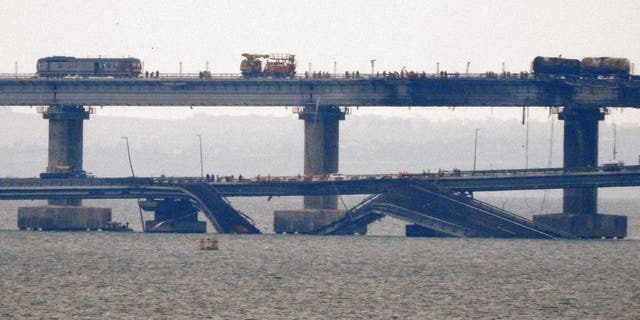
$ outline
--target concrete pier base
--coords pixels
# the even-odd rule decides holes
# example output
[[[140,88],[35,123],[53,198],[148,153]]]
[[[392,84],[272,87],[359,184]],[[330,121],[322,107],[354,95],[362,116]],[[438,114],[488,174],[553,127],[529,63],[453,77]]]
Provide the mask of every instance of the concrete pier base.
[[[105,208],[68,206],[38,206],[36,207],[22,207],[18,208],[18,228],[21,230],[38,230],[69,231],[94,230],[103,229],[111,219],[111,208]]]
[[[156,220],[151,220],[145,221],[145,232],[154,233],[206,233],[206,222],[202,221],[194,220],[183,219],[181,220],[173,220],[169,221],[165,220],[160,221]]]
[[[140,201],[141,208],[146,211],[152,211],[156,214],[154,220],[145,221],[145,232],[156,233],[206,233],[206,222],[202,221],[198,221],[197,209],[188,200],[170,199],[165,199],[161,200],[156,200]]]
[[[300,210],[287,210],[275,211],[274,216],[274,233],[301,234],[311,234],[316,230],[323,226],[330,224],[337,220],[341,219],[345,214],[345,210],[326,209],[322,210],[314,209],[302,209]],[[361,230],[359,230],[355,233],[362,234],[366,234],[368,228],[365,227]]]
[[[409,224],[405,226],[405,235],[408,237],[452,237],[451,235],[435,230],[423,227],[419,225],[413,224]]]
[[[543,229],[551,231],[557,231],[567,233],[577,238],[591,239],[610,238],[624,238],[627,234],[627,217],[619,215],[593,214],[569,214],[559,213],[557,214],[535,215],[533,221],[535,225]]]

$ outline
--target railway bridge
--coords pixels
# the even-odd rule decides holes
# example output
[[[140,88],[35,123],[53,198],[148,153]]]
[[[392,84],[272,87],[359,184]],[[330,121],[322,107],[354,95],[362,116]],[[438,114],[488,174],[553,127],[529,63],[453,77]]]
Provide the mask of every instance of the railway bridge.
[[[598,167],[598,123],[604,119],[608,108],[640,108],[640,79],[632,75],[627,79],[613,78],[591,79],[556,77],[537,79],[527,73],[505,74],[495,77],[484,74],[449,75],[433,74],[412,78],[382,78],[377,75],[364,75],[354,78],[307,79],[299,77],[292,79],[245,79],[238,75],[213,75],[210,80],[187,75],[132,79],[87,78],[44,79],[29,75],[6,75],[0,79],[0,106],[40,106],[44,119],[49,120],[49,157],[47,171],[54,172],[61,166],[82,169],[82,143],[83,121],[88,119],[94,106],[238,106],[290,106],[298,108],[299,117],[305,124],[305,175],[322,175],[338,172],[339,121],[345,120],[348,107],[386,106],[391,107],[482,107],[553,107],[558,109],[559,119],[564,121],[564,170],[568,172]],[[624,217],[597,213],[597,187],[569,187],[564,188],[563,214],[539,217],[540,221],[568,232],[576,232],[585,237],[599,237],[603,235],[603,225],[627,225]],[[345,214],[338,209],[336,195],[306,195],[304,201],[304,209],[296,212],[276,212],[276,218],[296,220],[291,217],[304,215],[312,220],[338,220]],[[79,200],[69,198],[65,200],[50,199],[52,205],[76,206],[81,204]]]

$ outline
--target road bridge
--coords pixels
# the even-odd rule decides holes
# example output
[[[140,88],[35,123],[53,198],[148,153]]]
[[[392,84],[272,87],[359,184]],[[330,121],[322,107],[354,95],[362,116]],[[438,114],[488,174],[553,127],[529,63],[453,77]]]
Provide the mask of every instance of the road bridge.
[[[10,75],[0,78],[0,106],[45,106],[40,110],[44,118],[49,120],[49,164],[46,172],[55,173],[61,167],[71,167],[76,170],[82,170],[82,122],[90,117],[94,106],[294,106],[305,126],[304,175],[323,175],[339,171],[338,161],[339,121],[346,119],[347,108],[352,106],[423,107],[481,106],[504,107],[522,106],[531,107],[559,107],[559,119],[564,121],[564,169],[570,171],[597,167],[598,139],[598,125],[611,107],[640,108],[640,79],[636,76],[621,78],[536,77],[526,72],[515,74],[421,74],[410,77],[363,75],[358,77],[319,79],[300,77],[289,79],[246,79],[236,75],[214,75],[209,79],[198,78],[193,75],[165,75],[158,78],[117,79],[103,78],[79,78],[45,79],[30,75]],[[601,216],[597,212],[597,187],[569,187],[564,190],[563,218],[558,223],[570,225],[590,225],[590,221]],[[304,202],[304,215],[333,211],[336,216],[340,216],[335,196],[306,195]],[[57,201],[51,204],[77,205],[79,202]]]
[[[467,193],[493,191],[528,190],[579,188],[630,187],[640,186],[640,166],[621,166],[612,171],[607,167],[601,167],[588,171],[565,172],[562,168],[491,170],[445,172],[441,174],[420,173],[412,174],[406,173],[384,174],[346,175],[338,177],[314,176],[310,177],[294,176],[257,177],[216,181],[208,181],[199,177],[154,177],[49,179],[27,178],[0,178],[0,200],[90,199],[186,198],[190,197],[184,189],[185,185],[207,183],[223,197],[246,197],[305,196],[379,194],[403,184],[408,180],[414,181],[417,185],[435,185],[457,192]]]
[[[610,167],[602,167],[595,171],[567,172],[557,168],[542,169],[440,172],[436,174],[407,174],[357,175],[333,177],[319,176],[295,177],[257,177],[250,179],[223,179],[212,183],[200,178],[186,177],[156,178],[86,178],[64,179],[0,179],[0,200],[32,199],[110,199],[131,198],[174,203],[178,201],[187,200],[204,213],[218,232],[259,233],[249,217],[232,208],[223,197],[246,196],[269,196],[363,194],[379,195],[376,201],[363,206],[359,205],[348,211],[349,215],[327,226],[321,227],[313,233],[330,234],[347,230],[354,232],[387,214],[451,236],[532,237],[571,237],[571,235],[552,228],[539,228],[532,221],[481,202],[468,196],[475,191],[517,190],[625,186],[640,186],[640,166],[617,166],[613,172]],[[148,222],[147,229],[160,228]],[[618,230],[617,237],[623,237],[624,233]],[[187,206],[181,205],[181,210],[189,210]],[[429,207],[436,208],[425,211]]]

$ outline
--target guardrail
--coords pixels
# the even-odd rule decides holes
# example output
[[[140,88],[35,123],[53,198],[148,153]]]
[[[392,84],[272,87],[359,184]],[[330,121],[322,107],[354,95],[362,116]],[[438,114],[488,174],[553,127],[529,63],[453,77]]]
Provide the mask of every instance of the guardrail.
[[[420,173],[371,174],[349,175],[319,175],[307,176],[303,175],[289,176],[263,176],[259,175],[254,177],[224,176],[210,177],[209,179],[200,177],[151,177],[99,178],[74,178],[52,179],[26,178],[0,178],[0,187],[10,187],[31,186],[35,184],[42,186],[76,186],[83,185],[102,186],[125,185],[171,185],[206,182],[212,184],[240,184],[271,183],[275,182],[288,183],[329,182],[352,181],[381,180],[400,180],[404,179],[431,180],[443,178],[448,178],[452,179],[461,178],[486,177],[513,177],[543,175],[587,174],[640,172],[640,165],[612,167],[602,166],[588,170],[567,172],[562,168],[509,169],[497,170],[481,170],[471,171],[441,170],[437,173],[424,172]]]
[[[147,80],[151,81],[156,80],[188,79],[207,80],[233,80],[231,79],[246,80],[323,80],[348,79],[355,80],[378,79],[436,79],[440,78],[467,79],[534,79],[533,75],[528,73],[508,73],[498,74],[489,72],[485,73],[422,73],[410,73],[408,72],[400,74],[396,72],[368,74],[338,73],[326,73],[322,75],[307,72],[296,74],[293,78],[244,77],[239,73],[213,73],[209,74],[193,73],[161,73],[156,77],[154,73],[147,76],[143,73],[137,77],[131,78],[116,78],[107,76],[103,77],[95,76],[88,77],[74,76],[68,76],[61,78],[54,78],[40,77],[35,73],[0,73],[0,79],[32,79],[55,80],[65,80],[69,79],[78,80],[107,80],[112,79],[123,80]]]
[[[160,73],[156,77],[155,72],[149,74],[141,73],[138,77],[128,78],[126,77],[116,78],[109,76],[92,76],[88,77],[76,76],[67,76],[60,78],[52,78],[40,77],[35,73],[0,73],[0,79],[8,80],[13,79],[60,80],[137,80],[147,80],[151,81],[156,80],[200,80],[204,81],[211,80],[253,80],[257,81],[264,80],[313,80],[317,81],[326,80],[364,80],[379,79],[390,80],[423,79],[468,79],[491,80],[531,80],[536,79],[534,74],[526,72],[512,73],[508,72],[500,73],[491,72],[479,73],[447,73],[405,72],[401,73],[395,72],[377,72],[373,74],[361,73],[357,74],[351,73],[298,73],[292,77],[285,78],[275,77],[245,77],[239,73]],[[550,76],[542,78],[546,80],[575,80],[580,79],[575,77],[553,76]],[[640,80],[640,76],[634,75],[630,75],[628,79],[621,79],[626,80],[636,81]],[[617,78],[599,78],[598,81],[608,80],[615,81],[622,80]]]

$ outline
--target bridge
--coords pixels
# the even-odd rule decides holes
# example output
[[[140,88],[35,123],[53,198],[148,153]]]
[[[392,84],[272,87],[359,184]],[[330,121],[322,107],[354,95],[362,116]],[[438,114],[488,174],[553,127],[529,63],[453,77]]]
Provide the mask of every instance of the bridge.
[[[264,197],[340,195],[362,195],[381,194],[410,180],[425,185],[436,185],[456,192],[467,193],[493,191],[528,190],[579,188],[631,187],[640,186],[640,165],[616,167],[613,172],[607,167],[600,167],[587,171],[566,172],[560,168],[459,171],[444,171],[440,173],[413,173],[350,175],[342,175],[338,177],[316,176],[282,176],[242,178],[223,177],[215,181],[209,181],[200,177],[154,177],[46,179],[32,178],[0,178],[0,200],[92,199],[182,198],[191,197],[184,189],[185,185],[207,183],[223,197]]]
[[[357,78],[347,78],[309,79],[302,77],[291,79],[247,79],[231,74],[214,75],[212,79],[201,79],[191,75],[168,75],[158,78],[115,79],[105,78],[68,78],[60,79],[38,78],[35,74],[5,75],[0,75],[0,105],[21,106],[51,106],[55,105],[88,106],[288,106],[296,107],[319,104],[323,106],[431,106],[502,107],[525,106],[577,106],[581,108],[624,107],[638,108],[640,99],[640,77],[627,79],[573,79],[557,78],[537,79],[530,74],[510,74],[498,77],[492,77],[485,74],[455,74],[444,77],[436,73],[412,78],[385,78],[378,75],[363,75]]]
[[[224,197],[353,195],[358,194],[388,195],[399,190],[406,190],[408,184],[418,188],[440,189],[461,195],[459,201],[472,202],[474,207],[489,206],[469,197],[474,191],[490,191],[604,187],[625,186],[640,186],[640,166],[620,166],[612,168],[603,166],[590,171],[566,172],[561,168],[505,170],[460,171],[410,174],[406,173],[390,174],[338,176],[300,176],[239,178],[224,177],[215,181],[208,181],[199,177],[109,178],[39,179],[0,179],[0,200],[75,199],[173,199],[189,200],[204,213],[218,232],[234,232],[238,230],[257,232],[250,218],[238,211],[234,210]],[[419,213],[394,205],[375,203],[374,212],[362,211],[360,204],[349,211],[357,210],[363,217],[353,218],[350,212],[349,220],[336,222],[313,232],[331,234],[351,232],[379,219],[387,214],[420,225],[429,222],[428,227],[453,236],[477,236],[483,233],[496,237],[496,231],[476,226],[468,226],[453,214],[442,215],[437,218],[438,224],[433,225],[432,214]],[[561,237],[571,236],[557,231],[551,236],[548,230],[541,230],[530,221],[514,214],[493,208],[499,214],[507,217],[500,222],[515,221],[517,226],[526,225],[524,236]],[[486,214],[471,210],[470,214],[481,215],[483,221],[487,219]],[[198,194],[198,190],[208,190],[209,194]],[[211,199],[218,199],[218,203],[208,204]],[[450,221],[458,219],[455,224]],[[340,228],[335,227],[340,222]]]
[[[580,237],[620,237],[619,226],[623,225],[626,233],[626,217],[597,214],[597,187],[630,184],[626,179],[604,182],[619,173],[603,173],[589,183],[567,183],[573,171],[592,170],[597,167],[598,139],[598,123],[607,115],[607,107],[640,108],[640,79],[636,76],[621,78],[536,77],[525,72],[514,74],[422,74],[411,76],[391,77],[379,74],[321,79],[298,77],[291,79],[245,79],[237,75],[214,75],[208,80],[191,75],[165,75],[158,78],[117,79],[101,78],[86,78],[43,79],[30,75],[6,75],[0,79],[0,106],[42,106],[39,110],[49,122],[49,158],[47,172],[56,173],[61,167],[82,169],[82,148],[83,120],[89,119],[94,106],[294,106],[305,125],[304,176],[322,176],[339,171],[338,162],[339,121],[347,119],[348,107],[358,106],[419,107],[491,106],[496,107],[554,107],[560,120],[564,120],[564,174],[554,185],[564,188],[563,214],[539,217],[540,222]],[[389,186],[387,180],[365,183],[341,181],[311,183],[288,181],[285,188],[272,181],[265,187],[251,189],[251,184],[216,185],[191,191],[219,195],[213,196],[223,208],[223,198],[234,190],[236,194],[263,193],[267,190],[275,195],[278,188],[290,193],[304,194],[304,209],[299,212],[276,212],[276,220],[286,220],[295,225],[301,215],[310,216],[314,223],[301,232],[314,232],[327,222],[340,220],[344,215],[338,208],[335,189],[344,184],[344,190],[371,189],[378,185],[378,192]],[[406,191],[424,195],[438,193],[439,197],[431,197],[433,203],[455,205],[461,201],[451,194],[477,191],[498,190],[500,185],[511,190],[528,186],[532,188],[553,188],[553,173],[542,177],[494,177],[492,184],[484,183],[476,176],[467,177],[463,190],[456,188],[453,177],[449,189],[441,185],[446,179],[438,179],[438,190]],[[52,196],[48,202],[52,205],[77,206],[82,202],[69,193],[64,200]],[[377,203],[376,208],[411,204],[387,196],[394,203]],[[172,204],[164,212],[172,217]],[[479,210],[477,205],[465,202],[465,206],[474,206]],[[588,181],[586,174],[579,181]],[[294,226],[290,231],[302,230]],[[619,227],[608,229],[612,224]]]

